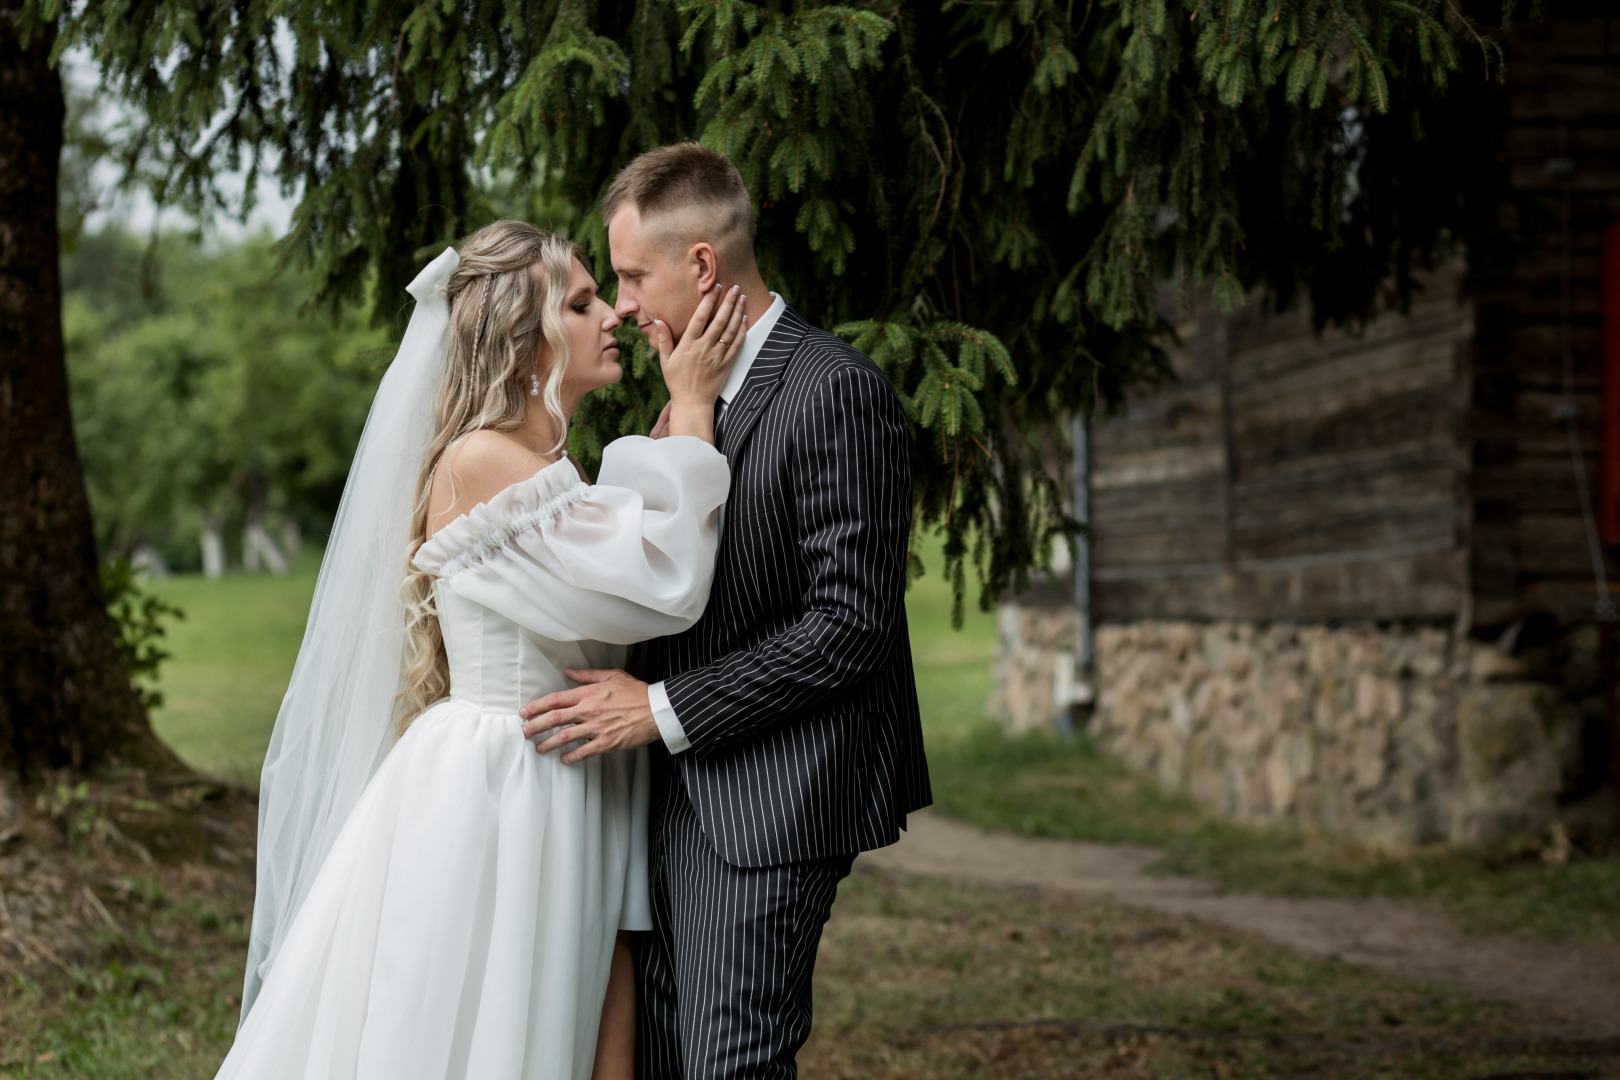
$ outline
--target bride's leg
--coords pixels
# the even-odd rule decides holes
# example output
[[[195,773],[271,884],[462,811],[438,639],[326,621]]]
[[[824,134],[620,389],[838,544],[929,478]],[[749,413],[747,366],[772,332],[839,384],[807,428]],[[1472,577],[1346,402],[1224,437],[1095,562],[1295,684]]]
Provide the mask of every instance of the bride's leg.
[[[636,994],[634,965],[626,931],[619,931],[613,952],[609,981],[604,1003],[592,1076],[592,1080],[632,1080],[634,1073],[636,1018]]]

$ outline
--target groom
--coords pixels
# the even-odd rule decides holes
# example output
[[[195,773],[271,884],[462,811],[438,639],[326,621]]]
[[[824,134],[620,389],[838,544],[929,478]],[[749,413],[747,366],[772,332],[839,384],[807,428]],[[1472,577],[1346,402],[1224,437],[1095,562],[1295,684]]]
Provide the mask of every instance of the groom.
[[[908,813],[931,802],[903,604],[912,498],[908,422],[894,390],[869,358],[810,324],[765,286],[755,261],[752,205],[737,171],[724,157],[693,142],[654,149],[635,159],[612,183],[602,207],[619,284],[617,311],[654,339],[684,330],[705,290],[740,285],[750,317],[744,345],[716,406],[716,441],[733,474],[707,613],[688,632],[651,643],[650,686],[621,672],[568,672],[582,687],[532,704],[527,735],[575,721],[566,738],[588,738],[595,753],[651,743],[653,779],[649,858],[653,929],[636,947],[640,987],[638,1076],[645,1080],[794,1077],[796,1053],[811,1032],[811,974],[823,923],[857,852],[895,843]]]

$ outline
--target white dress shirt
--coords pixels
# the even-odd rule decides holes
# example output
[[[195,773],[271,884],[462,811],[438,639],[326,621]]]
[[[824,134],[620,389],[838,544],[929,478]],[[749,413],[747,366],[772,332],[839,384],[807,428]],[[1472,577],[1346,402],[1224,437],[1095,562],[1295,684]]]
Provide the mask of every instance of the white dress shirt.
[[[723,405],[718,415],[722,416],[742,388],[754,362],[785,308],[785,301],[772,291],[772,302],[762,315],[750,323],[739,354],[718,397]],[[689,748],[690,742],[670,702],[664,683],[660,681],[649,686],[649,703],[662,740],[672,755]]]

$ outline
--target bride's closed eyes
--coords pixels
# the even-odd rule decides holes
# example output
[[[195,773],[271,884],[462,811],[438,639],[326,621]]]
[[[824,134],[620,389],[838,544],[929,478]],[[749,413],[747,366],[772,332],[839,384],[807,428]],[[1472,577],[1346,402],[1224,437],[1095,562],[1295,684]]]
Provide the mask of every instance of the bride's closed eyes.
[[[586,268],[575,259],[569,291],[565,293],[563,309],[570,346],[570,357],[563,387],[564,397],[575,400],[594,389],[618,382],[622,377],[616,333],[621,321],[612,308],[600,296],[597,284]]]

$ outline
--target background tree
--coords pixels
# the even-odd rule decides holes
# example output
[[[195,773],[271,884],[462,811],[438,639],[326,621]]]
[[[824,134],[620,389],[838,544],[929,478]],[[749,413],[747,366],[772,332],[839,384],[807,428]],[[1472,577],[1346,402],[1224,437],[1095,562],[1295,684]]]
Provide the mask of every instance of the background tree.
[[[93,44],[110,80],[151,122],[141,142],[165,161],[163,196],[200,214],[228,207],[216,180],[222,168],[274,168],[304,195],[286,250],[316,268],[318,300],[357,302],[368,271],[380,272],[377,318],[389,319],[423,255],[491,217],[485,177],[501,169],[570,210],[551,223],[577,231],[605,266],[605,242],[593,207],[608,178],[633,154],[660,142],[699,137],[735,159],[759,202],[765,271],[811,319],[843,328],[880,363],[913,406],[920,431],[920,520],[947,524],[953,561],[974,536],[986,601],[1050,551],[1050,535],[1068,526],[1054,478],[1036,466],[1042,443],[1060,443],[1063,414],[1118,403],[1129,385],[1159,375],[1155,282],[1168,271],[1188,288],[1205,281],[1229,305],[1266,280],[1286,297],[1303,284],[1332,319],[1364,316],[1385,279],[1409,287],[1411,267],[1475,226],[1454,193],[1490,171],[1473,168],[1491,148],[1478,68],[1494,58],[1452,0],[1222,0],[1115,0],[757,5],[738,0],[503,0],[220,5],[212,0],[114,0],[71,9],[72,38]],[[581,449],[644,424],[661,397],[640,356],[632,382],[590,414]],[[1372,153],[1427,144],[1462,155]],[[1463,41],[1474,72],[1455,87]]]
[[[341,320],[296,317],[310,286],[304,275],[291,271],[277,275],[268,237],[204,249],[180,236],[166,236],[156,248],[115,229],[84,237],[64,262],[65,320],[72,400],[100,548],[104,555],[129,555],[143,548],[158,553],[166,564],[218,573],[224,568],[226,532],[245,563],[258,556],[277,568],[307,526],[323,532],[332,517],[386,355],[384,333],[364,328],[360,313],[348,309]]]
[[[334,308],[361,301],[375,273],[377,321],[391,321],[407,281],[432,251],[494,215],[496,186],[545,203],[606,262],[596,197],[630,156],[659,142],[700,137],[736,159],[758,201],[766,276],[814,321],[840,325],[889,373],[918,420],[919,521],[944,524],[957,581],[972,539],[986,601],[1049,554],[1053,535],[1071,530],[1057,479],[1039,461],[1060,459],[1063,416],[1120,402],[1128,387],[1161,375],[1155,285],[1166,273],[1232,304],[1256,284],[1332,298],[1317,311],[1332,319],[1364,316],[1385,280],[1409,286],[1411,268],[1478,228],[1471,169],[1492,154],[1482,79],[1452,75],[1492,59],[1455,0],[1025,0],[755,4],[737,0],[304,0],[32,0],[29,45],[8,19],[5,40],[34,58],[53,29],[89,50],[144,124],[125,152],[158,176],[157,197],[201,215],[235,207],[220,175],[242,169],[251,193],[266,166],[302,196],[284,252],[313,269],[315,299]],[[584,417],[579,449],[647,423],[661,398],[641,353],[625,386]],[[1416,132],[1441,133],[1464,150],[1425,174],[1376,142],[1411,148]]]

